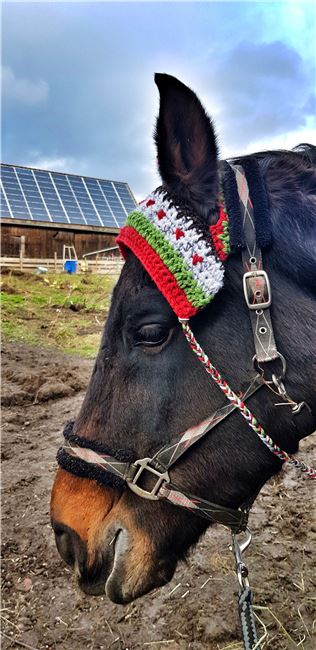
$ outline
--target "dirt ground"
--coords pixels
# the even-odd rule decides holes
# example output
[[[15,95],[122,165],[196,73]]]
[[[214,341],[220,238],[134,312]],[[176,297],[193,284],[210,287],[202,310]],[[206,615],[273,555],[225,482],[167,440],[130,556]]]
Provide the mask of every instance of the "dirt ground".
[[[236,650],[241,648],[236,602],[237,587],[229,545],[229,534],[224,528],[218,527],[207,533],[193,552],[188,564],[180,566],[170,584],[128,606],[115,606],[104,597],[92,598],[78,592],[71,575],[57,554],[49,521],[49,498],[56,465],[55,456],[64,422],[74,417],[79,408],[93,362],[15,343],[4,343],[2,355],[3,385],[2,481],[3,491],[2,510],[3,582],[1,614],[2,620],[2,649],[59,650],[135,649],[183,650],[187,649]],[[308,650],[316,647],[312,637],[315,614],[315,567],[312,552],[315,548],[316,530],[311,482],[290,468],[264,488],[254,507],[249,523],[255,538],[247,556],[258,615],[267,627],[268,636],[261,647],[277,650],[296,647]],[[311,462],[316,445],[315,435],[302,444],[302,455]]]

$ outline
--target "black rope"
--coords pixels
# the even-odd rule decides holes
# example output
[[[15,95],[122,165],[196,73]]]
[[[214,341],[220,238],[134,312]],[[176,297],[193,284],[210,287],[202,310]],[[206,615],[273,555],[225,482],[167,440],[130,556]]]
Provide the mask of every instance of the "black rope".
[[[245,587],[240,593],[238,603],[240,620],[241,624],[242,634],[243,638],[244,650],[253,650],[254,646],[256,650],[260,650],[260,646],[257,645],[258,641],[253,610],[252,605],[252,593],[250,587]]]

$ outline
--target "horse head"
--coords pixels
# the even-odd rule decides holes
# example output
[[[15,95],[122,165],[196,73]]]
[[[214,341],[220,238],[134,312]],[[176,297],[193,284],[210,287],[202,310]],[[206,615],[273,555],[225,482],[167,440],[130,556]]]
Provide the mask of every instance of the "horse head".
[[[122,463],[153,456],[183,431],[202,421],[223,405],[224,396],[206,373],[188,345],[176,313],[173,280],[166,273],[161,286],[153,281],[162,256],[167,267],[169,249],[147,262],[145,252],[136,256],[125,232],[120,239],[126,261],[114,291],[97,358],[81,410],[71,430],[71,436],[90,449],[103,450]],[[203,255],[191,259],[195,294],[180,294],[196,338],[235,391],[243,390],[254,373],[252,362],[254,346],[247,306],[242,289],[243,269],[240,258],[230,245],[228,232],[216,230],[220,218],[225,172],[219,160],[213,125],[196,95],[176,79],[167,75],[156,75],[160,96],[160,108],[155,135],[162,186],[155,197],[159,197],[157,212],[163,220],[165,199],[183,215],[189,229],[198,223],[198,242],[213,237],[214,264],[212,300],[203,299],[201,292],[209,275],[196,277]],[[52,493],[51,514],[58,549],[64,560],[75,568],[81,588],[89,594],[107,594],[113,602],[126,603],[171,579],[178,561],[183,559],[211,522],[165,501],[140,498],[139,494],[126,488],[118,476],[99,481],[97,472],[89,476],[60,467],[57,471]],[[310,163],[299,153],[261,154],[255,158],[265,185],[273,242],[264,253],[265,266],[268,270],[273,292],[272,316],[279,352],[288,359],[287,390],[298,401],[305,400],[315,405],[316,358],[308,354],[315,331],[312,327],[315,280],[315,257],[307,233],[312,233],[313,187],[315,192],[315,177]],[[237,509],[256,495],[264,483],[281,468],[282,462],[265,447],[238,412],[234,412],[203,438],[170,469],[170,481],[189,493],[228,509]],[[278,409],[278,399],[273,391],[264,388],[250,398],[251,408],[276,443],[291,454],[298,449],[298,440],[291,422],[288,405]],[[138,222],[145,244],[151,239],[146,223]],[[185,240],[180,221],[174,232],[175,240]],[[140,489],[145,489],[152,477],[144,476]],[[226,269],[223,288],[222,263]],[[151,197],[144,208],[151,209]]]

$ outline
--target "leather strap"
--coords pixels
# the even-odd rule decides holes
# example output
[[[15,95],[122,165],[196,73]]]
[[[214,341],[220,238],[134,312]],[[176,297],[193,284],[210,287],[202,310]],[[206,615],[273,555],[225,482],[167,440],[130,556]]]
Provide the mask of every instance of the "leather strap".
[[[244,237],[245,247],[242,252],[242,256],[244,272],[244,290],[246,302],[249,312],[253,333],[255,348],[256,358],[259,363],[270,361],[279,357],[275,341],[269,308],[271,301],[271,291],[268,277],[263,269],[262,254],[260,248],[257,246],[253,204],[250,198],[248,185],[245,173],[241,165],[232,166],[235,173],[238,190]]]
[[[194,444],[203,437],[236,409],[235,403],[229,403],[214,412],[211,417],[197,425],[187,430],[175,438],[168,444],[163,447],[152,459],[154,464],[158,463],[158,466],[165,470],[171,468],[180,457]],[[256,392],[262,385],[258,374],[251,383],[243,395],[244,402]]]

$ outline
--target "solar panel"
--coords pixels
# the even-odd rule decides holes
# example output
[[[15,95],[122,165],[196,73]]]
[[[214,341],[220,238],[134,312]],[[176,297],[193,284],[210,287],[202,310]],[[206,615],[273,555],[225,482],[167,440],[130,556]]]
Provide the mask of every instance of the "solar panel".
[[[127,183],[111,181],[16,166],[1,164],[1,176],[0,183],[1,195],[0,214],[1,218],[68,224],[96,227],[105,227],[117,229],[123,225],[129,212],[135,208],[136,202]]]

